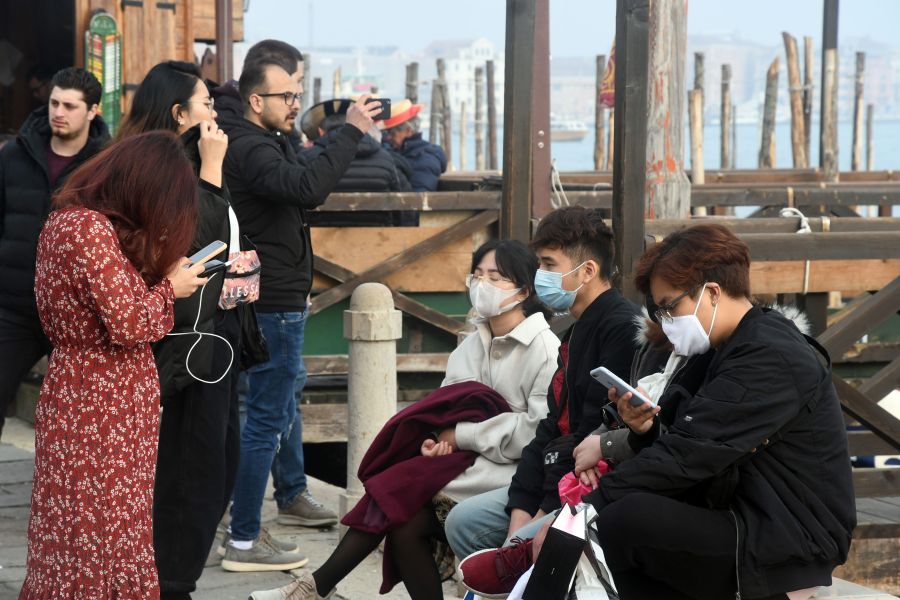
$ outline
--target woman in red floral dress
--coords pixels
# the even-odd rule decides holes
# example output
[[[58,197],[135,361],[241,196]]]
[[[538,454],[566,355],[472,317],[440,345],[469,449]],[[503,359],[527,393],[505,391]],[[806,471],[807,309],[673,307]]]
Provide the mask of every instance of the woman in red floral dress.
[[[194,235],[198,192],[192,169],[176,136],[158,131],[131,138],[100,153],[74,173],[55,199],[56,210],[49,216],[38,243],[35,290],[41,323],[54,347],[36,411],[35,472],[28,535],[27,575],[19,599],[143,599],[160,597],[153,554],[151,512],[159,418],[159,383],[149,343],[163,337],[173,325],[173,299],[190,295],[204,280],[197,277],[202,265],[185,269],[183,256]]]

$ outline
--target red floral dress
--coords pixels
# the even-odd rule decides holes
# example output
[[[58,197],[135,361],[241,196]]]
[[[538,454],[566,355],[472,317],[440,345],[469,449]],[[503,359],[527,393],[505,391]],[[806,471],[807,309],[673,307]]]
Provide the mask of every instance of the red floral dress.
[[[41,323],[54,346],[35,416],[36,442],[35,470],[28,535],[27,574],[20,599],[149,599],[160,598],[152,542],[152,503],[160,410],[158,377],[149,343],[160,338],[173,327],[173,290],[167,278],[150,289],[123,253],[109,219],[97,212],[75,207],[52,212],[40,237],[37,254],[35,291]]]

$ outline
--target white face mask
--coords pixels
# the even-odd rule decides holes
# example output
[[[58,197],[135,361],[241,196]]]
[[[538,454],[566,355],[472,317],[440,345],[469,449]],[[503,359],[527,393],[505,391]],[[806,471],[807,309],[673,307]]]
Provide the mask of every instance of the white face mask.
[[[705,331],[699,320],[696,316],[706,287],[704,283],[697,301],[697,305],[693,314],[689,315],[672,317],[671,320],[662,319],[661,324],[663,331],[673,346],[676,354],[680,356],[689,356],[706,353],[710,347],[709,337],[713,329],[717,311],[717,304],[714,309],[709,331]]]
[[[494,317],[509,311],[522,302],[521,300],[502,306],[501,305],[504,301],[514,296],[520,292],[521,288],[509,290],[503,290],[492,285],[488,282],[473,278],[469,285],[469,295],[471,303],[479,317],[486,318]]]

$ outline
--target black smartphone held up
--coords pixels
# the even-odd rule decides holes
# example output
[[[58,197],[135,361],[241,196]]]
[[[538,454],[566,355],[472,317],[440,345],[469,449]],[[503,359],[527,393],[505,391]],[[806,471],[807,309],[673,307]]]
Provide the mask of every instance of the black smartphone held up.
[[[204,263],[204,268],[203,272],[198,276],[202,278],[207,278],[213,274],[225,270],[228,265],[224,262],[219,260],[214,259]]]
[[[190,264],[185,266],[188,267],[198,263],[205,263],[222,252],[227,248],[227,243],[220,241],[214,241],[194,254],[187,258],[190,262]]]
[[[386,98],[371,98],[365,103],[367,104],[374,102],[381,102],[381,112],[373,116],[373,120],[377,121],[388,120],[391,116],[391,100]]]

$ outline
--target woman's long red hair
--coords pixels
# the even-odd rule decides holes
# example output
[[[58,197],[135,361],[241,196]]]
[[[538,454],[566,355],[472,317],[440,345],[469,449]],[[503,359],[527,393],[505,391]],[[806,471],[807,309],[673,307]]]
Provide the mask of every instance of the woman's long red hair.
[[[80,206],[99,212],[110,219],[125,255],[150,285],[157,283],[169,272],[179,258],[185,255],[194,237],[198,207],[198,188],[193,169],[177,136],[171,132],[153,131],[128,138],[111,145],[85,163],[71,175],[54,198],[55,207]]]

